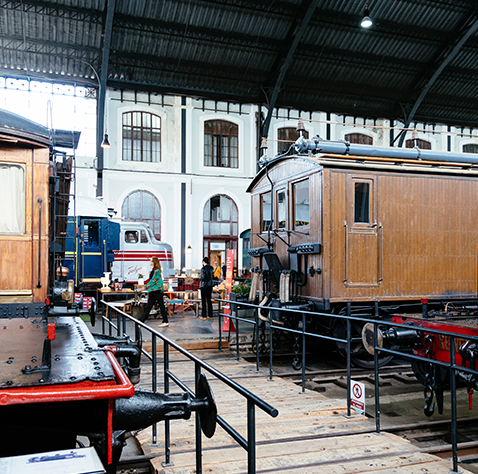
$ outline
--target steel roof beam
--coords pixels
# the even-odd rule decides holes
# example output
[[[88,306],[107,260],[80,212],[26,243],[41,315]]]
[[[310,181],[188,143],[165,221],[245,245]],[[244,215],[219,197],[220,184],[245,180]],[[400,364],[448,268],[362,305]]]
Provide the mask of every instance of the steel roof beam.
[[[478,30],[478,18],[472,24],[442,61],[436,69],[431,77],[425,85],[413,106],[411,111],[406,119],[404,128],[408,128],[425,97],[444,69],[456,56],[468,38]],[[403,131],[400,136],[398,147],[402,147],[406,136],[406,131]]]
[[[84,22],[91,22],[100,25],[103,17],[103,12],[99,10],[79,7],[68,6],[63,4],[40,0],[0,0],[0,9],[22,11],[28,13],[39,14],[47,16],[63,18]]]
[[[297,32],[293,38],[282,66],[277,77],[275,84],[268,106],[268,112],[262,130],[262,136],[267,137],[274,107],[276,103],[279,92],[288,69],[292,63],[293,57],[301,39],[304,34],[319,1],[320,0],[312,0],[309,4],[307,10],[297,31]]]

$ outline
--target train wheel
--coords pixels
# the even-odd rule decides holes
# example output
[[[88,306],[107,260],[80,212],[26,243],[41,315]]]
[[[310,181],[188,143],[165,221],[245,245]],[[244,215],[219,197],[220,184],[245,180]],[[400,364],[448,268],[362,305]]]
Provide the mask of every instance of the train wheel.
[[[362,342],[362,331],[363,325],[358,321],[352,321],[351,328],[352,333],[351,350],[351,361],[354,366],[368,369],[372,369],[374,366],[374,356],[368,353]],[[347,331],[346,321],[342,319],[337,321],[336,325],[332,328],[332,336],[342,339],[346,339]],[[386,365],[393,359],[393,355],[388,355],[381,353],[383,354],[379,354],[379,367]],[[336,344],[339,354],[346,359],[346,344],[341,342],[337,342]]]

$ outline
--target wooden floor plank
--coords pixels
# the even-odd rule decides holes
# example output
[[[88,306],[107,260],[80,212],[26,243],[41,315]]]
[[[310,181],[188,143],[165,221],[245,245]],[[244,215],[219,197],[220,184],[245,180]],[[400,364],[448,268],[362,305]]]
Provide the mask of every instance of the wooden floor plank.
[[[368,474],[374,472],[382,474],[416,474],[420,473],[448,474],[452,466],[451,462],[423,453],[407,440],[387,433],[374,434],[375,423],[364,416],[358,415],[347,417],[346,401],[330,399],[314,391],[301,392],[301,387],[276,377],[269,381],[268,369],[256,370],[256,366],[243,360],[238,361],[228,356],[215,358],[210,351],[211,359],[208,363],[278,410],[280,415],[274,419],[259,409],[255,409],[256,433],[256,473],[319,473]],[[152,445],[151,429],[138,433],[137,438],[145,454],[159,455],[152,460],[153,472],[164,474],[189,474],[195,471],[195,414],[188,420],[171,420],[171,459],[175,466],[163,467],[164,455],[164,424],[158,424],[158,444]],[[247,473],[247,453],[218,424],[215,436],[210,439],[202,437],[202,448],[203,472],[218,474]],[[218,414],[245,438],[247,432],[246,401],[232,389],[206,373],[217,404]],[[180,353],[171,358],[170,370],[191,388],[194,388],[194,364],[184,360]],[[142,374],[144,387],[148,385],[151,369],[147,367]],[[159,387],[162,379],[162,372],[158,377]],[[181,391],[171,386],[171,392]]]

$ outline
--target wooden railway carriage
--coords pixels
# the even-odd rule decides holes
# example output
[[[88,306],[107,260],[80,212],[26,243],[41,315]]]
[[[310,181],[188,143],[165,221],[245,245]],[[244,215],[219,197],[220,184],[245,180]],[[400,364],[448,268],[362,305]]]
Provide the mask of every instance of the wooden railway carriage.
[[[436,303],[477,298],[478,206],[478,158],[470,154],[428,154],[417,149],[399,150],[316,140],[299,139],[295,147],[305,153],[263,161],[263,166],[250,185],[252,215],[251,244],[252,266],[264,273],[267,290],[279,293],[278,274],[290,273],[286,299],[281,289],[280,298],[282,306],[305,301],[312,302],[315,309],[324,312],[344,312],[348,302],[353,310],[373,317],[378,312],[380,316],[388,315],[400,305],[407,308],[426,302],[431,306]],[[365,355],[361,347],[356,347],[356,356]]]
[[[48,189],[44,183],[48,182],[49,168],[49,157],[48,138],[23,133],[16,137],[12,137],[11,129],[7,134],[5,129],[0,129],[0,199],[3,217],[0,221],[0,253],[2,261],[0,268],[0,303],[36,303],[45,301],[48,290],[48,258],[42,258],[41,252],[48,256],[49,242],[49,202]]]

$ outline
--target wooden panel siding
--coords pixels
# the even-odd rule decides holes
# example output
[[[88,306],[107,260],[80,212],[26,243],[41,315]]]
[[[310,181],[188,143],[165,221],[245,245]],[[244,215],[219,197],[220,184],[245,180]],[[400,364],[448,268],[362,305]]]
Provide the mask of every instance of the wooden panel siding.
[[[478,175],[474,170],[440,169],[416,165],[408,168],[379,164],[356,163],[351,160],[300,158],[291,157],[270,164],[269,176],[274,184],[274,191],[288,189],[288,232],[281,231],[278,235],[291,246],[303,243],[322,242],[322,254],[308,256],[307,267],[321,268],[322,274],[307,278],[307,284],[299,290],[302,295],[317,300],[326,299],[333,302],[388,300],[418,300],[422,298],[468,298],[477,294],[478,221],[474,218],[478,210]],[[310,224],[302,229],[291,229],[293,210],[293,183],[308,177],[310,189]],[[252,247],[264,247],[264,242],[254,235],[261,230],[256,214],[260,206],[259,194],[270,191],[270,183],[264,174],[256,177],[249,190],[252,194]],[[354,222],[354,185],[356,181],[369,183],[371,205],[369,222]],[[275,250],[285,270],[290,268],[288,245],[272,235]],[[260,262],[255,258],[251,261],[253,266]]]
[[[49,239],[49,215],[48,178],[49,153],[47,148],[17,148],[9,144],[0,143],[0,162],[15,163],[22,163],[25,168],[25,234],[0,234],[0,253],[3,262],[0,268],[0,301],[9,302],[43,302],[47,294]],[[41,245],[42,250],[41,261],[41,287],[37,288],[38,283],[39,253],[39,221],[38,198],[42,198]]]

